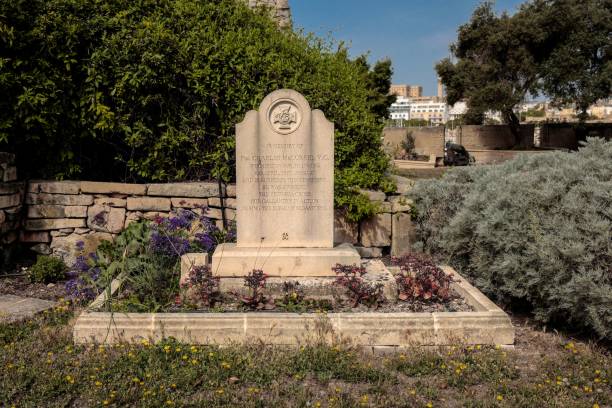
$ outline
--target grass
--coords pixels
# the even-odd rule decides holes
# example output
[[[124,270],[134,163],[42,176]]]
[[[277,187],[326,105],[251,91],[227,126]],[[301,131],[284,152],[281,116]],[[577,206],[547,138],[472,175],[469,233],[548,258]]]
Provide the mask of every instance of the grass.
[[[414,169],[394,169],[394,174],[416,180],[422,179],[441,178],[445,172],[452,168],[450,167],[434,167],[436,168]]]
[[[353,348],[347,343],[325,344],[314,339],[296,348],[269,347],[259,344],[237,345],[228,347],[192,346],[171,341],[153,345],[145,341],[137,345],[99,346],[74,346],[71,340],[72,323],[78,311],[65,304],[52,311],[26,322],[0,325],[0,405],[8,407],[119,406],[158,407],[162,406],[322,407],[603,407],[612,405],[610,379],[612,372],[612,357],[605,351],[588,344],[567,340],[560,336],[519,327],[516,350],[505,350],[493,347],[452,347],[440,349],[416,349],[375,356]]]

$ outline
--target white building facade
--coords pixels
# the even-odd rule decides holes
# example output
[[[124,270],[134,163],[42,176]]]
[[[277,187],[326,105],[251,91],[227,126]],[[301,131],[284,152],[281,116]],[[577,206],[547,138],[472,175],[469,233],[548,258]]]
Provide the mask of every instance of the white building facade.
[[[410,98],[399,96],[389,109],[391,119],[400,121],[405,120],[418,119],[428,121],[430,125],[440,125],[445,123],[448,119],[448,108],[443,98],[433,97]]]

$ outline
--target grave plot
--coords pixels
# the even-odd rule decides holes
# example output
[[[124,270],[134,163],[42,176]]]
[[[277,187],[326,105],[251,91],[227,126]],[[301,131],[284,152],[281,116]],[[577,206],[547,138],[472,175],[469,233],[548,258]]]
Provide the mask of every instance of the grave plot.
[[[137,277],[122,274],[78,319],[74,328],[74,340],[78,343],[95,342],[110,343],[148,339],[156,341],[171,337],[184,342],[198,344],[226,344],[255,340],[277,345],[294,345],[315,334],[329,339],[346,338],[357,345],[379,349],[420,345],[482,344],[513,345],[515,332],[507,315],[448,266],[440,268],[423,258],[412,256],[396,260],[396,265],[386,265],[380,260],[364,261],[350,244],[333,244],[334,128],[321,111],[312,110],[303,96],[293,90],[278,90],[267,96],[258,110],[248,112],[244,121],[237,125],[236,138],[237,183],[237,242],[217,244],[210,260],[207,254],[183,254],[180,274],[167,273],[168,282],[148,282],[149,286],[177,299],[172,303],[134,314],[129,308]],[[158,240],[174,250],[182,242],[160,233],[160,225],[171,231],[189,217],[179,216],[176,220],[158,221]],[[199,224],[207,226],[204,210]]]

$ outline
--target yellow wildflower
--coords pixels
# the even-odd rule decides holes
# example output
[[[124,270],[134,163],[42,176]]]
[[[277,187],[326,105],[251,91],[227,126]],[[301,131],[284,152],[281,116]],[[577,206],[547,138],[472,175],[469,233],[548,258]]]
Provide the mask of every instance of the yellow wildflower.
[[[496,399],[498,400],[496,401],[501,401],[503,400],[503,396],[501,395],[497,395]]]

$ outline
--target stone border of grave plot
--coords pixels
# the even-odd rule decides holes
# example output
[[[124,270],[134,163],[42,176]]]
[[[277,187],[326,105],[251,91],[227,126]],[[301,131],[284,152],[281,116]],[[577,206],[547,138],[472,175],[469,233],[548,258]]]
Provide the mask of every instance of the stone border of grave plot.
[[[396,313],[365,312],[331,313],[324,314],[310,313],[305,314],[273,312],[217,313],[116,313],[84,311],[78,318],[73,329],[73,339],[76,344],[95,343],[112,344],[147,340],[154,342],[171,337],[188,344],[214,344],[223,345],[257,341],[272,345],[296,345],[304,342],[315,333],[319,333],[329,340],[342,338],[349,339],[355,345],[376,350],[384,350],[400,347],[427,346],[443,346],[460,344],[471,345],[475,344],[509,346],[514,344],[515,332],[508,315],[451,268],[443,265],[445,273],[454,275],[453,288],[474,308],[474,312]],[[105,293],[91,305],[99,305],[104,302]]]

